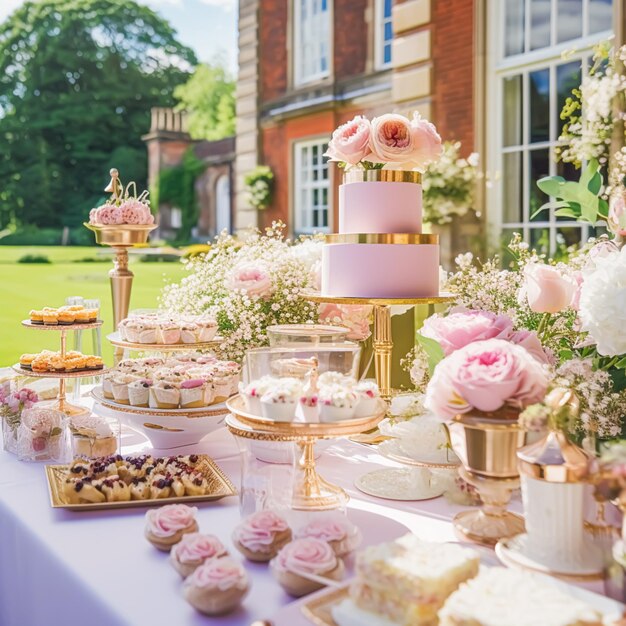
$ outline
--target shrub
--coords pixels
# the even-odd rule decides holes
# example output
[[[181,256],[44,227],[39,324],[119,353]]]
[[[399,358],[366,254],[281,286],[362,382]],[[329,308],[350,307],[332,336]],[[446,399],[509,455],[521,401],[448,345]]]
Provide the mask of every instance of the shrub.
[[[20,263],[43,264],[52,264],[51,260],[45,255],[28,254],[19,258],[17,262]]]
[[[5,236],[0,239],[0,245],[8,245],[17,246],[21,245],[28,246],[43,246],[60,245],[62,240],[62,229],[44,228],[40,229],[34,226],[25,226],[19,228],[11,234]]]
[[[179,261],[181,257],[177,254],[165,253],[161,253],[163,254],[143,255],[140,257],[140,261],[145,263],[158,262],[174,262]]]

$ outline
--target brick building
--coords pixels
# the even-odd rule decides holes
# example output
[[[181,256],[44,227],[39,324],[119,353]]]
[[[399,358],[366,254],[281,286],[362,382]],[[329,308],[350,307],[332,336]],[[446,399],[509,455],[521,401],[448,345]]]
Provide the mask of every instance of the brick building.
[[[235,229],[265,225],[278,218],[286,222],[292,234],[336,229],[338,172],[321,158],[332,129],[360,112],[371,116],[392,110],[407,114],[416,109],[436,124],[443,138],[462,141],[464,154],[477,150],[492,182],[477,190],[481,221],[465,219],[452,230],[451,248],[464,249],[487,233],[492,246],[515,229],[523,232],[527,240],[553,250],[559,241],[572,242],[587,234],[587,227],[545,217],[530,219],[535,207],[545,201],[533,182],[544,175],[560,173],[570,177],[573,172],[553,159],[560,129],[559,112],[566,96],[587,69],[594,44],[615,34],[618,41],[624,41],[624,8],[622,0],[341,0],[239,0],[239,79],[237,91],[237,116]],[[276,192],[271,207],[259,213],[247,205],[242,178],[258,164],[270,165],[275,174]],[[565,59],[563,52],[576,50]]]

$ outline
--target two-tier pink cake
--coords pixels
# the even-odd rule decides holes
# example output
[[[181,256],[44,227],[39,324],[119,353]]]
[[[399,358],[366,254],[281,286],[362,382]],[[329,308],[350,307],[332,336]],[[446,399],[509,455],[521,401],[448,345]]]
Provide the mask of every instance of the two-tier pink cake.
[[[322,254],[322,270],[321,291],[323,295],[368,298],[413,298],[438,296],[439,287],[439,248],[437,235],[422,235],[422,197],[421,176],[417,171],[379,170],[353,170],[346,173],[339,189],[339,234],[327,235]]]

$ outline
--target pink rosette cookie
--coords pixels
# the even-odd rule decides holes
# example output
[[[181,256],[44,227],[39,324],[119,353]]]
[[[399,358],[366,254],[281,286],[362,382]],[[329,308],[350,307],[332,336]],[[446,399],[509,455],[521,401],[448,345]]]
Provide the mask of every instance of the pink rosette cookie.
[[[261,511],[251,515],[243,520],[235,527],[232,537],[235,547],[249,560],[259,562],[266,562],[275,557],[279,550],[291,540],[292,532],[285,520],[271,511]]]
[[[157,509],[150,510],[146,513],[145,536],[158,550],[169,552],[173,545],[179,542],[184,534],[198,532],[198,525],[195,518],[197,507],[191,507],[181,504],[170,504]]]
[[[327,542],[333,550],[337,556],[341,557],[347,555],[358,547],[362,539],[361,531],[346,518],[342,515],[317,518],[299,529],[294,535],[295,539],[310,538],[314,538]]]
[[[212,559],[199,566],[184,582],[183,593],[186,600],[198,611],[207,615],[220,615],[234,610],[241,602],[249,590],[249,583],[244,567],[227,556],[222,558]]]
[[[229,553],[216,536],[197,533],[190,533],[184,535],[179,543],[175,544],[172,548],[170,554],[171,563],[178,573],[184,578],[192,574],[195,569],[207,561],[213,559],[225,556]]]
[[[325,585],[314,581],[307,577],[307,574],[339,581],[343,578],[344,570],[344,565],[327,542],[316,538],[297,539],[286,545],[270,563],[270,569],[273,575],[287,593],[295,597],[299,597],[320,589]]]

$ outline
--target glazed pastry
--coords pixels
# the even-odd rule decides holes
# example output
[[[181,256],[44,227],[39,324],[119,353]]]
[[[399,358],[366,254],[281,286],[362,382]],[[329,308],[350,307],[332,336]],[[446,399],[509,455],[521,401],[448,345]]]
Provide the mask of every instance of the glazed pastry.
[[[41,325],[44,323],[43,320],[43,311],[41,310],[31,310],[29,314],[30,322],[33,324]]]
[[[141,407],[149,407],[149,390],[153,383],[151,380],[145,379],[140,380],[136,380],[128,384],[128,394],[129,402],[132,406]]]
[[[103,480],[101,489],[105,497],[108,502],[123,501],[129,501],[131,498],[131,494],[129,486],[119,478],[108,478]]]
[[[92,355],[88,355],[84,357],[85,359],[85,363],[86,369],[92,369],[94,370],[103,369],[104,366],[102,358],[100,356]]]
[[[169,552],[172,546],[179,542],[184,534],[198,532],[198,526],[195,517],[197,511],[197,507],[190,507],[183,504],[171,504],[160,508],[151,510],[146,513],[146,517],[145,536],[157,549]]]
[[[294,538],[298,539],[305,538],[312,538],[319,539],[328,543],[338,557],[342,557],[348,554],[357,548],[362,540],[362,536],[360,530],[343,515],[339,514],[330,514],[325,516],[320,513],[317,518],[297,530],[294,534]]]
[[[31,370],[33,361],[36,357],[38,355],[32,354],[22,354],[19,361],[21,367],[24,369]]]
[[[162,499],[172,497],[172,491],[171,487],[173,482],[172,478],[160,473],[152,473],[150,476],[150,497],[153,499]]]
[[[185,489],[185,494],[188,496],[195,496],[204,495],[208,490],[208,484],[205,477],[196,471],[195,473],[180,477]]]
[[[57,312],[58,316],[58,323],[62,325],[70,325],[74,323],[76,319],[76,312],[71,310],[66,309],[65,307],[61,307]]]
[[[145,478],[134,478],[129,487],[131,495],[131,500],[145,500],[151,498],[151,493],[150,488]]]
[[[42,312],[43,322],[46,325],[58,325],[58,317],[56,309],[48,308],[44,308]]]
[[[189,380],[184,380],[180,385],[180,404],[182,408],[196,408],[205,406],[206,384],[204,380],[198,379],[193,379]]]
[[[178,408],[180,403],[180,391],[173,384],[161,381],[156,383],[150,388],[149,395],[149,404],[151,408],[172,409]]]
[[[278,554],[270,563],[270,569],[273,575],[289,595],[299,597],[321,589],[324,585],[306,578],[306,574],[310,574],[339,581],[343,578],[344,568],[343,560],[339,559],[328,543],[319,539],[309,538],[295,540],[283,547]]]
[[[66,480],[63,486],[63,491],[66,503],[71,504],[92,504],[106,502],[106,495],[96,487],[100,487],[100,482],[96,480],[92,481],[87,479],[76,479],[72,478]]]
[[[81,308],[81,309],[76,311],[75,322],[75,323],[80,324],[85,324],[89,323],[89,314],[85,309]]]
[[[197,568],[184,582],[183,593],[186,600],[196,609],[200,612],[207,615],[219,615],[227,613],[235,609],[241,602],[249,590],[248,578],[244,569],[240,564],[228,557],[223,557],[209,560]]]
[[[199,533],[190,533],[184,535],[179,543],[175,544],[170,553],[171,563],[178,573],[184,578],[192,574],[194,570],[208,560],[227,556],[228,552],[218,538],[212,535],[206,535]]]
[[[292,533],[286,521],[271,511],[260,511],[249,516],[241,521],[234,529],[232,539],[235,546],[248,560],[259,562],[266,562],[275,557],[279,550],[291,540]]]
[[[86,311],[88,318],[89,323],[93,323],[97,321],[99,312],[98,309],[86,309]]]

